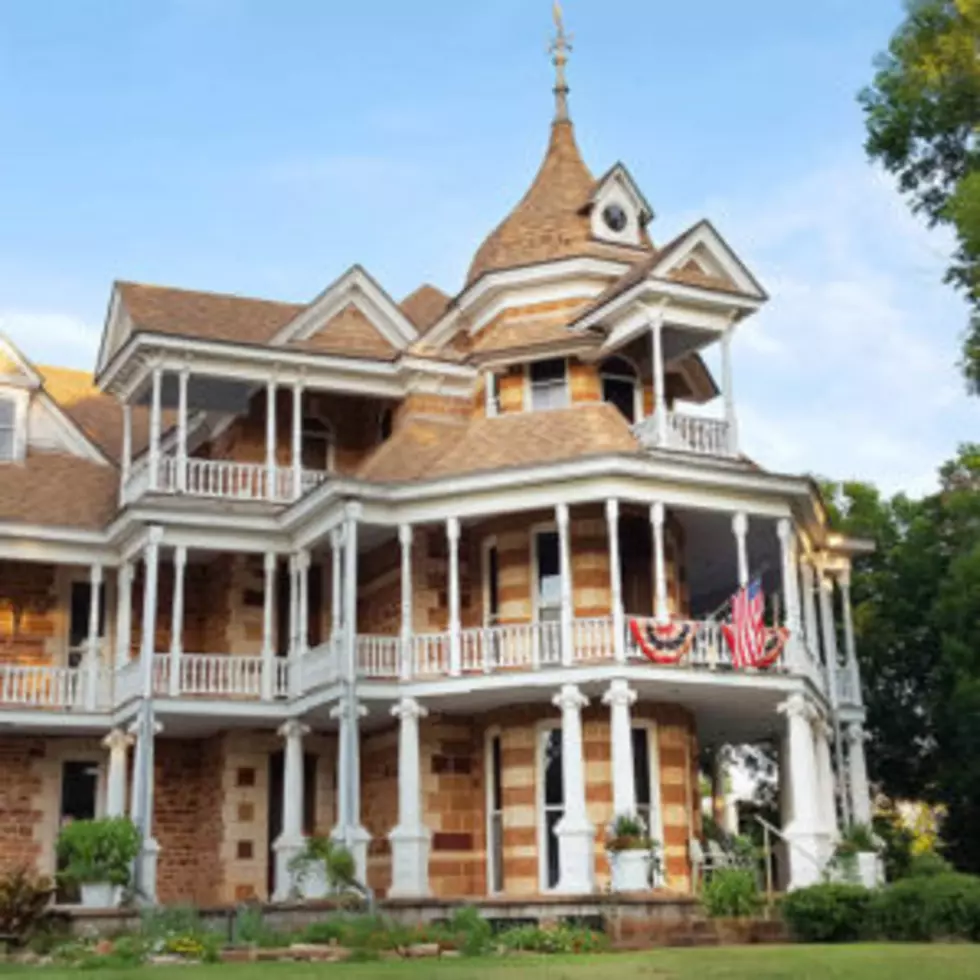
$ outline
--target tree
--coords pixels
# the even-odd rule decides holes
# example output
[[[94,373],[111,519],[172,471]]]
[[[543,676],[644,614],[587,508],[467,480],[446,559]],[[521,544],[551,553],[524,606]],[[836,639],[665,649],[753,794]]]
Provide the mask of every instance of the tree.
[[[865,146],[868,155],[898,177],[900,190],[910,196],[913,211],[924,214],[931,225],[942,224],[954,228],[958,246],[945,278],[963,291],[973,309],[964,339],[961,363],[970,391],[980,395],[980,0],[907,0],[907,17],[890,41],[888,51],[877,59],[875,81],[858,96],[866,115],[868,137]]]
[[[980,838],[974,829],[980,825],[980,445],[967,445],[940,470],[940,491],[917,501],[900,495],[884,501],[874,488],[862,483],[831,484],[824,488],[832,521],[846,533],[875,538],[877,552],[856,560],[853,581],[854,617],[871,741],[869,760],[870,776],[888,796],[941,804],[948,812],[941,831],[950,859],[964,870],[980,871]]]

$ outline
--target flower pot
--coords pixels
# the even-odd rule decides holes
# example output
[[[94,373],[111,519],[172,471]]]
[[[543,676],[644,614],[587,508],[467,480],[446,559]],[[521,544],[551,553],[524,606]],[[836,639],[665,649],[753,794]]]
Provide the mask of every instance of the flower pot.
[[[650,853],[647,849],[613,851],[609,855],[613,891],[619,892],[627,892],[648,890],[650,886],[649,875]]]
[[[321,900],[329,896],[329,889],[326,877],[326,871],[322,861],[312,860],[304,868],[298,884],[298,889],[302,898],[306,900]]]
[[[118,888],[110,883],[88,883],[80,885],[81,904],[83,908],[103,909],[116,907],[119,900]]]
[[[861,852],[856,855],[857,881],[869,890],[876,888],[884,883],[882,862],[878,854],[874,852]]]

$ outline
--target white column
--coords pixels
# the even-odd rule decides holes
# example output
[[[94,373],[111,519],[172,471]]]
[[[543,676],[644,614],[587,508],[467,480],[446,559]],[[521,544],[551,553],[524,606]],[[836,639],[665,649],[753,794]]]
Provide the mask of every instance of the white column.
[[[302,403],[303,387],[301,382],[296,382],[293,387],[292,432],[292,465],[293,496],[296,500],[301,496],[302,458]]]
[[[625,679],[614,679],[601,699],[610,709],[610,728],[614,817],[622,815],[636,815],[636,801],[631,716],[631,708],[638,698]]]
[[[122,410],[122,444],[120,478],[120,502],[124,503],[127,498],[127,485],[131,476],[132,464],[132,410],[129,401],[124,401],[121,406]]]
[[[161,403],[162,369],[159,365],[152,369],[150,421],[149,457],[148,464],[149,489],[156,490],[159,485],[160,443],[161,429]]]
[[[749,584],[749,568],[747,550],[748,517],[745,513],[740,512],[734,515],[732,522],[733,533],[736,539],[737,553],[738,583],[741,589]]]
[[[660,312],[651,323],[651,333],[654,397],[654,416],[656,421],[657,443],[661,448],[667,445],[667,408],[665,386],[665,376],[662,339],[663,323],[663,316]]]
[[[134,575],[134,569],[131,561],[125,559],[119,567],[117,575],[116,636],[116,651],[115,662],[117,670],[121,669],[130,660],[130,654],[132,623],[132,590]]]
[[[804,631],[808,651],[819,661],[819,640],[818,636],[814,573],[814,569],[810,559],[806,556],[801,562],[801,568],[803,584],[803,597]]]
[[[335,528],[330,532],[331,553],[331,638],[335,640],[340,634],[343,618],[342,609],[342,560],[343,532],[341,528]]]
[[[273,620],[274,616],[278,555],[274,552],[265,552],[264,559],[263,615],[262,644],[262,698],[271,701],[275,692],[274,676],[275,668],[275,658]]]
[[[461,662],[459,565],[458,546],[460,534],[460,526],[457,518],[449,517],[446,522],[448,553],[448,587],[449,617],[448,621],[450,658],[449,671],[451,676],[459,676],[462,668]]]
[[[855,824],[870,826],[872,817],[871,797],[867,771],[865,751],[866,735],[860,723],[852,722],[847,727],[849,777],[851,801],[851,816]]]
[[[655,614],[658,623],[667,623],[670,618],[666,574],[664,533],[665,517],[665,507],[661,502],[657,502],[650,506],[650,517],[653,539],[654,560]]]
[[[563,665],[570,666],[574,663],[573,622],[574,615],[570,539],[570,522],[568,506],[562,503],[555,506],[555,514],[559,543],[560,601],[561,660]]]
[[[186,546],[179,545],[174,548],[174,582],[172,602],[169,689],[171,697],[178,697],[181,691],[181,684],[183,644],[184,597],[186,557]]]
[[[560,693],[554,697],[553,704],[562,710],[562,770],[564,797],[563,814],[556,827],[559,850],[559,879],[556,891],[567,894],[587,894],[593,890],[594,870],[593,847],[595,830],[587,817],[585,795],[585,776],[583,752],[581,710],[589,704],[576,685],[562,686]]]
[[[276,883],[274,900],[283,901],[290,897],[294,889],[294,881],[289,864],[303,851],[305,844],[302,822],[302,815],[304,811],[304,760],[302,742],[304,736],[309,733],[309,728],[294,718],[282,725],[277,733],[285,740],[281,832],[273,845],[276,863]]]
[[[330,710],[330,717],[338,720],[337,808],[338,822],[331,835],[332,839],[344,845],[353,854],[357,880],[362,883],[366,882],[367,870],[367,850],[371,838],[369,832],[361,825],[360,810],[359,720],[367,713],[365,708],[357,703],[352,704],[351,699],[345,699]]]
[[[733,336],[733,325],[729,325],[722,335],[721,346],[722,374],[722,394],[724,402],[724,414],[727,427],[727,447],[729,452],[734,455],[739,452],[739,436],[733,389],[733,376],[731,358],[731,343]]]
[[[353,682],[357,675],[357,590],[358,586],[357,567],[357,539],[358,519],[361,513],[360,504],[347,504],[344,537],[344,612],[343,619],[345,631],[346,653],[345,658],[349,679]]]
[[[787,840],[786,856],[788,863],[787,888],[794,889],[808,886],[820,882],[823,869],[817,768],[812,723],[817,712],[802,693],[795,693],[779,706],[779,711],[787,717],[787,730],[782,756],[780,779],[783,798],[783,833]]]
[[[153,674],[155,650],[155,636],[157,613],[159,549],[162,532],[158,526],[150,529],[149,537],[144,550],[144,582],[141,631],[140,663],[143,683],[142,688],[143,697],[148,699],[153,696]]]
[[[297,554],[297,585],[298,589],[297,628],[297,643],[295,656],[301,657],[307,653],[309,645],[309,578],[310,556],[308,551],[304,550]]]
[[[838,575],[838,583],[841,590],[845,649],[845,670],[850,674],[852,695],[855,703],[859,705],[863,703],[860,679],[860,671],[857,659],[852,610],[850,584],[851,586],[850,569],[846,568],[840,571]]]
[[[400,675],[404,681],[411,678],[411,645],[413,625],[412,606],[412,540],[413,534],[411,525],[401,524],[399,528],[399,539],[401,550],[401,619],[400,638],[401,642],[400,657],[401,662]]]
[[[838,663],[838,655],[833,606],[833,578],[828,574],[820,574],[818,581],[820,597],[820,615],[822,634],[824,659],[826,667],[830,701],[836,708],[838,697],[837,673]]]
[[[614,499],[606,500],[607,533],[609,552],[611,612],[613,635],[613,649],[615,660],[620,663],[625,661],[625,631],[622,592],[621,564],[618,533],[619,501]]]
[[[804,667],[804,657],[802,648],[798,566],[797,541],[790,519],[781,519],[777,524],[777,534],[780,541],[782,570],[783,602],[785,613],[785,626],[791,632],[784,656],[786,665],[795,671],[802,671]]]
[[[430,834],[422,819],[421,773],[419,723],[429,712],[412,698],[404,698],[391,709],[391,714],[399,719],[398,790],[399,812],[398,824],[389,835],[392,851],[392,885],[388,893],[389,897],[424,897],[429,894],[428,865]]]
[[[821,717],[813,724],[813,735],[815,742],[815,751],[817,763],[819,794],[819,811],[821,815],[821,829],[825,837],[825,853],[829,857],[830,850],[829,843],[838,835],[837,806],[837,798],[834,771],[831,756],[831,741],[834,736],[834,728]]]
[[[266,389],[266,495],[268,499],[275,499],[279,496],[276,476],[277,472],[277,428],[276,407],[277,387],[275,381],[268,381]]]
[[[129,747],[134,741],[133,736],[118,728],[112,730],[102,741],[102,745],[109,751],[109,760],[107,782],[106,817],[120,817],[125,815],[127,771],[127,755]]]
[[[181,491],[186,490],[187,482],[187,448],[188,426],[188,397],[189,369],[183,368],[178,375],[178,414],[176,460],[177,465],[176,474],[176,490]]]
[[[90,566],[90,594],[85,659],[86,691],[86,709],[95,710],[97,703],[100,661],[99,613],[103,581],[103,567],[97,563]]]
[[[484,375],[485,414],[487,418],[495,417],[497,413],[496,376],[492,370],[487,370]]]
[[[131,798],[131,818],[140,828],[143,835],[139,859],[138,880],[142,897],[150,904],[156,904],[156,887],[160,845],[153,836],[154,801],[155,791],[155,738],[164,728],[159,722],[154,722],[150,734],[146,737],[138,720],[130,729],[130,733],[136,733],[136,749],[134,755],[134,774]],[[144,783],[144,775],[149,775],[149,783]]]

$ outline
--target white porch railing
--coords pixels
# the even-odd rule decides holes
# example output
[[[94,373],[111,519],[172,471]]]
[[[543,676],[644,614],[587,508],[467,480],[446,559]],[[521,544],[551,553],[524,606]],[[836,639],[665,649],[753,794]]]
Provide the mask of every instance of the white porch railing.
[[[686,414],[668,409],[663,439],[660,434],[659,420],[655,414],[641,420],[633,426],[634,434],[646,449],[668,449],[705,455],[726,457],[735,455],[738,449],[732,445],[729,423],[724,420]]]
[[[384,635],[358,635],[356,645],[359,676],[379,678],[391,678],[398,677],[400,672],[400,662],[401,642],[399,637]]]
[[[51,708],[81,708],[85,706],[86,677],[83,669],[49,665],[35,665],[1,664],[0,669],[0,706],[17,706]]]
[[[180,659],[180,675],[179,690],[182,695],[199,696],[222,696],[259,698],[262,694],[263,659],[259,656],[240,656],[224,654],[183,654]]]
[[[250,463],[219,459],[204,459],[191,457],[181,460],[172,455],[164,455],[158,460],[157,479],[153,492],[167,494],[183,494],[196,497],[257,501],[286,502],[295,499],[294,486],[294,470],[290,467],[275,467],[271,472],[264,463]],[[131,502],[151,490],[148,459],[144,456],[133,468],[123,494],[124,501]],[[302,470],[300,477],[300,490],[304,495],[325,481],[330,474],[323,471]]]
[[[859,675],[854,665],[849,663],[844,665],[839,665],[836,671],[838,704],[853,707],[862,705],[862,698]]]
[[[335,683],[341,678],[342,646],[339,638],[328,640],[324,643],[307,651],[295,660],[291,668],[292,694],[301,694],[318,687]]]

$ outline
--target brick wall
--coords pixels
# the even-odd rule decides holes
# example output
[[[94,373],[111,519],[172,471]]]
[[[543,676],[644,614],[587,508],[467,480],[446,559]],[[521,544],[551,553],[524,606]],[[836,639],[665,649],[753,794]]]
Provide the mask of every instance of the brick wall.
[[[388,835],[397,823],[398,815],[398,731],[396,727],[363,735],[361,741],[361,822],[371,835],[368,854],[368,884],[380,896],[385,895],[391,884],[391,855]]]
[[[42,821],[45,807],[42,798],[42,778],[37,762],[45,756],[45,743],[43,739],[14,736],[1,736],[0,741],[0,837],[0,873],[23,867],[36,868],[42,853],[40,843],[35,837],[35,829]]]

